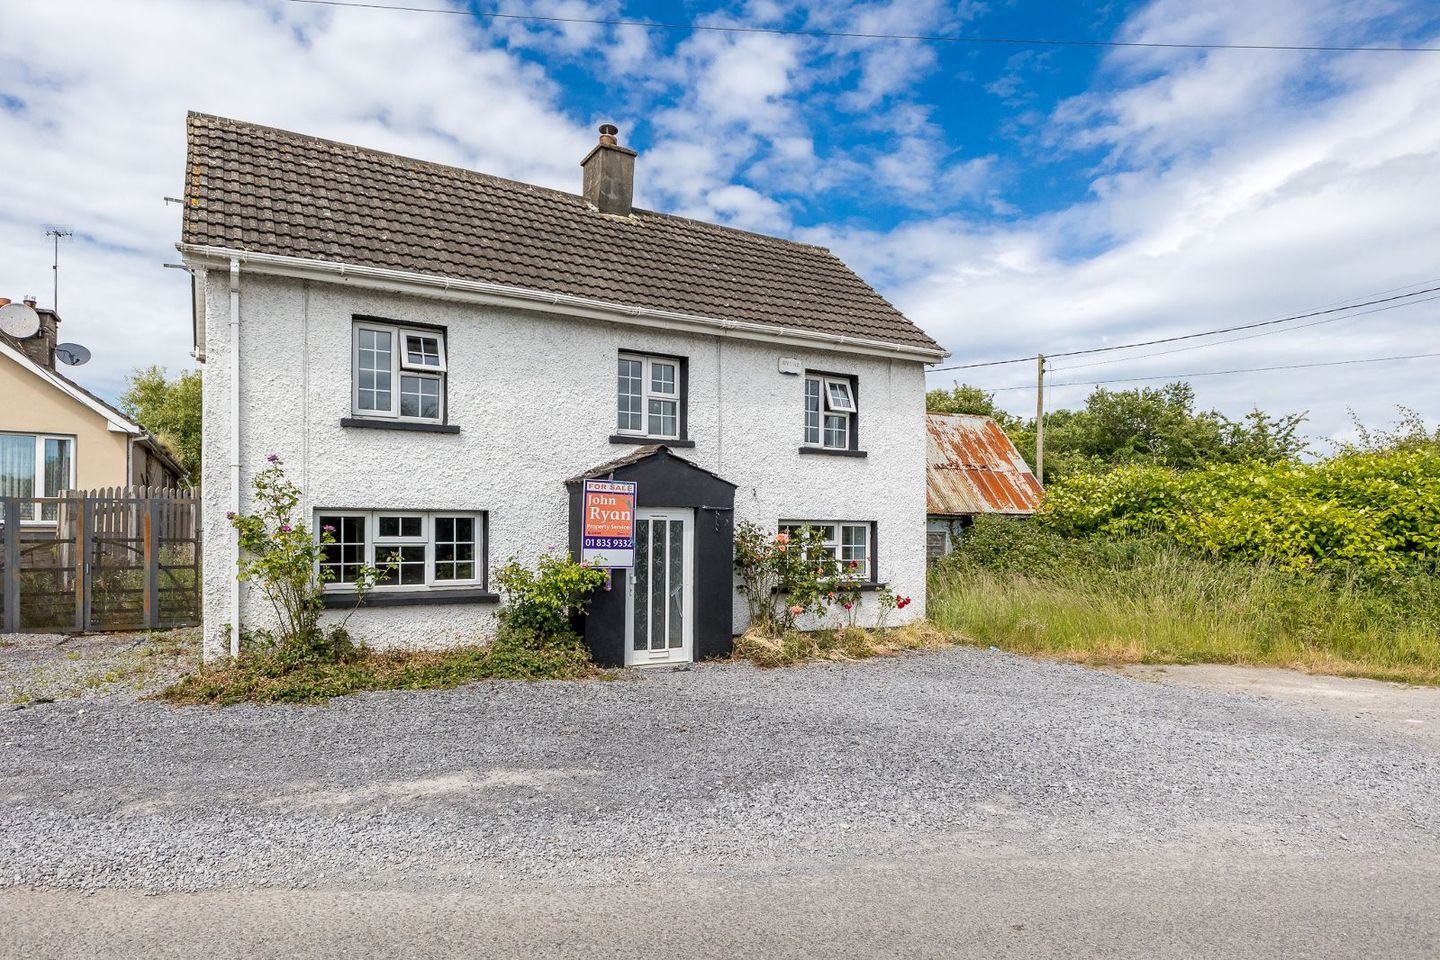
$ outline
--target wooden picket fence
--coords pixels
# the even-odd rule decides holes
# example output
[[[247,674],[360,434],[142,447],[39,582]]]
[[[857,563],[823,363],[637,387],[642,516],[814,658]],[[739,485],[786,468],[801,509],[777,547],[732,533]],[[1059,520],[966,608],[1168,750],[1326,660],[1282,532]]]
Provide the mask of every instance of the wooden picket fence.
[[[53,498],[0,497],[0,530],[4,533],[0,556],[0,632],[68,632],[136,630],[191,625],[200,623],[201,567],[199,499],[196,491],[140,487],[118,487],[68,492]]]

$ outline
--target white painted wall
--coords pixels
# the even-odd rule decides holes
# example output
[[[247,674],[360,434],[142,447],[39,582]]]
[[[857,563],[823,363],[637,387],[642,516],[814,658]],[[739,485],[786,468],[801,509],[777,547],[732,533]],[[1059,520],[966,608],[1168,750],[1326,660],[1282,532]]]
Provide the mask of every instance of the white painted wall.
[[[924,383],[922,363],[641,328],[241,272],[241,424],[242,502],[249,504],[249,482],[269,453],[278,453],[306,495],[304,519],[316,508],[489,511],[491,567],[513,554],[530,559],[552,544],[565,548],[568,530],[566,479],[634,449],[607,441],[614,431],[616,355],[622,349],[686,356],[689,368],[689,434],[697,447],[676,452],[738,485],[735,518],[774,526],[780,518],[877,521],[880,577],[916,601],[891,623],[923,617],[925,588]],[[445,326],[448,330],[449,420],[461,428],[459,435],[346,428],[339,421],[351,414],[351,327],[354,314]],[[227,597],[235,565],[228,534],[228,277],[212,270],[207,277],[207,362],[205,366],[205,637],[207,657],[223,654],[227,640]],[[781,356],[798,357],[807,368],[859,375],[861,445],[868,458],[802,455],[803,379],[777,372]],[[423,647],[483,641],[493,633],[495,608],[486,604],[361,609],[349,622],[352,635],[376,647]],[[247,627],[271,624],[268,606],[249,588],[243,614]],[[733,629],[743,628],[746,607],[737,595]],[[870,597],[864,618],[874,618]]]

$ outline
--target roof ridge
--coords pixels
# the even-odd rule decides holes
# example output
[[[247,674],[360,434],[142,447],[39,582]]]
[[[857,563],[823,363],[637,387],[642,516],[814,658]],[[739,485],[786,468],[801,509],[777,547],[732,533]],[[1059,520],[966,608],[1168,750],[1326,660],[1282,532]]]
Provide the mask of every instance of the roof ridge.
[[[944,352],[942,348],[826,246],[639,207],[628,218],[602,215],[579,195],[474,170],[250,122],[192,111],[187,114],[187,168],[181,242],[199,246],[219,246],[488,282],[715,318],[812,331],[840,341],[858,337]]]
[[[452,172],[486,181],[554,195],[589,205],[582,195],[554,188],[509,178],[471,168],[406,155],[317,136],[270,125],[195,111],[187,111],[187,120],[205,120],[245,127],[291,138],[396,161],[402,164],[414,164],[441,171]],[[794,239],[656,210],[636,207],[633,212],[697,225],[707,229],[722,231],[784,243],[792,246],[821,251],[832,256],[833,252],[827,247]]]
[[[187,121],[196,119],[209,120],[279,135],[294,139],[355,152],[373,157],[398,161],[404,164],[413,164],[441,171],[451,172],[478,179],[523,188],[527,190],[552,194],[569,199],[584,201],[580,195],[524,181],[516,180],[452,164],[448,164],[317,136],[274,126],[194,111],[187,111]]]

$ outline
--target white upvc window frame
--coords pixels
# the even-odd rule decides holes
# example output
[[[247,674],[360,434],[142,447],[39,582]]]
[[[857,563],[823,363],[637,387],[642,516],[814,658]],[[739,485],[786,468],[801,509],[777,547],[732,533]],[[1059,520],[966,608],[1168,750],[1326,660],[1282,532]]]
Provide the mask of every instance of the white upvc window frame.
[[[332,518],[356,517],[365,518],[364,564],[375,567],[385,564],[397,549],[403,547],[424,547],[424,583],[378,583],[371,590],[378,592],[441,592],[453,588],[470,588],[486,585],[486,542],[487,528],[484,511],[450,510],[397,510],[393,509],[364,511],[316,508],[314,512],[314,531],[318,541],[325,520]],[[473,550],[472,562],[474,576],[466,579],[443,579],[436,576],[437,553],[435,538],[435,520],[444,518],[463,518],[472,521],[473,538],[470,542]],[[402,518],[401,534],[382,537],[379,523],[386,518]],[[420,518],[421,529],[419,536],[403,533],[403,518]],[[354,584],[331,580],[324,585],[327,592],[354,592]]]
[[[855,558],[852,551],[847,555],[852,545],[846,545],[846,531],[861,531],[864,563],[856,569],[856,576],[861,583],[876,583],[873,544],[873,523],[869,521],[803,521],[787,520],[778,525],[780,530],[789,533],[808,527],[812,529],[829,531],[821,546],[838,566],[841,573],[847,572],[844,565]]]
[[[803,424],[805,446],[818,449],[839,450],[851,449],[858,409],[853,378],[806,372],[803,384],[804,417],[808,419],[812,412],[818,413],[818,422],[812,435],[809,422]],[[812,411],[809,406],[813,384],[818,391],[818,411]],[[831,442],[831,434],[836,431],[830,426],[832,419],[842,425],[839,429],[840,442]]]
[[[682,438],[682,425],[684,421],[684,400],[682,388],[682,362],[680,358],[661,355],[652,355],[629,351],[621,351],[617,356],[616,431],[620,435],[640,437],[677,440]],[[619,426],[619,408],[620,396],[618,380],[619,361],[639,362],[641,366],[640,417],[641,429]],[[651,401],[674,404],[674,431],[669,433],[652,431]],[[656,388],[654,382],[654,368],[655,364],[662,364],[673,369],[672,391],[667,392]]]
[[[415,372],[434,373],[443,373],[447,370],[445,334],[441,331],[436,331],[402,328],[400,332],[403,348],[400,353],[400,361],[401,369]],[[434,341],[436,345],[437,360],[434,364],[410,361],[409,342],[411,338]]]
[[[352,326],[352,415],[358,418],[379,418],[418,423],[444,423],[446,419],[446,378],[447,370],[446,331],[357,319]],[[361,408],[360,356],[362,331],[387,334],[391,339],[389,408],[384,409]],[[405,378],[429,381],[436,385],[436,417],[402,415],[402,396]],[[408,337],[420,337],[437,341],[439,365],[411,363],[408,358]]]
[[[0,437],[32,438],[34,448],[33,458],[34,472],[32,483],[32,497],[37,498],[60,495],[66,489],[75,489],[77,464],[77,438],[73,435],[33,433],[22,431],[0,431]],[[45,492],[45,448],[48,441],[56,441],[69,445],[69,466],[68,475],[62,489],[50,495]],[[21,524],[37,526],[54,525],[56,521],[54,517],[44,518],[45,506],[55,508],[55,504],[32,504],[22,505]]]

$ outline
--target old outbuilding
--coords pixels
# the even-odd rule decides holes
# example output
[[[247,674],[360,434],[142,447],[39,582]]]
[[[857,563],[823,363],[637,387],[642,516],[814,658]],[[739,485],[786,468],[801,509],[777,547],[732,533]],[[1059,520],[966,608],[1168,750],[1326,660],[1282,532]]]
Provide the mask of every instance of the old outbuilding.
[[[1043,493],[1040,484],[1008,436],[992,418],[984,415],[928,413],[926,418],[927,438],[927,557],[932,560],[949,553],[964,529],[980,514],[1028,516],[1038,511]]]

